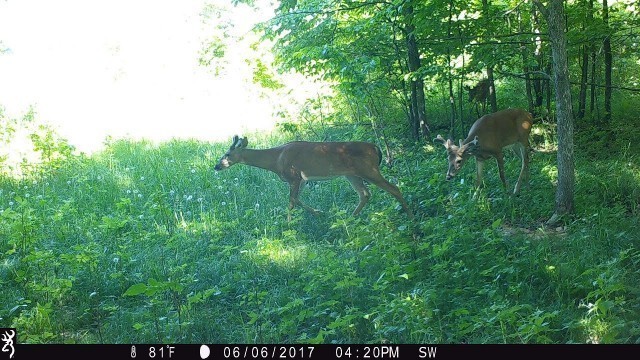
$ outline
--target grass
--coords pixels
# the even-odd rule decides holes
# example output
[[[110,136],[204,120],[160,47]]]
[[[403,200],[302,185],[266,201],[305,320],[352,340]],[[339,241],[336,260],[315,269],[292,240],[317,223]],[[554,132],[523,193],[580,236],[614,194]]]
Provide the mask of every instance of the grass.
[[[494,163],[485,169],[486,186],[478,198],[472,201],[473,165],[467,165],[456,181],[444,182],[445,158],[438,147],[405,147],[392,168],[383,168],[384,176],[396,182],[418,217],[412,224],[392,197],[372,186],[373,197],[359,218],[349,216],[358,199],[345,179],[313,183],[302,192],[301,199],[325,212],[318,218],[296,209],[292,223],[287,222],[288,188],[275,174],[241,165],[216,174],[212,167],[229,145],[175,140],[161,145],[123,140],[110,142],[103,152],[90,156],[74,155],[58,146],[47,153],[48,163],[29,165],[21,176],[0,176],[0,281],[2,285],[0,327],[17,327],[22,343],[412,343],[636,343],[640,341],[640,260],[638,224],[640,170],[636,158],[582,159],[577,160],[576,213],[562,226],[547,228],[544,223],[554,210],[555,154],[537,153],[533,159],[530,185],[516,198],[502,192]],[[280,137],[261,137],[251,144],[258,149],[285,141]],[[507,162],[507,176],[513,184],[520,165],[512,156]]]

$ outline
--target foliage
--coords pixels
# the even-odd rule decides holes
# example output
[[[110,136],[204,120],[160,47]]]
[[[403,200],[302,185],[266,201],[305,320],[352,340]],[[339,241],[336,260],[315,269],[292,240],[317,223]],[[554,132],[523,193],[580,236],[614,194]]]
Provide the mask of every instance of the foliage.
[[[299,343],[462,343],[634,343],[640,341],[637,284],[640,255],[638,248],[638,184],[640,173],[635,161],[579,158],[577,186],[578,213],[563,226],[549,229],[542,222],[553,206],[554,156],[538,152],[533,159],[531,183],[516,199],[502,193],[495,166],[488,166],[485,191],[472,201],[472,167],[464,168],[457,182],[444,182],[445,160],[441,150],[432,146],[396,147],[394,167],[382,169],[386,177],[398,184],[419,218],[412,224],[392,197],[372,187],[373,199],[358,219],[348,215],[358,199],[344,180],[311,183],[301,196],[326,212],[320,218],[297,210],[291,223],[287,223],[287,187],[276,176],[259,169],[239,165],[216,174],[211,167],[229,144],[210,144],[193,141],[174,141],[158,144],[110,140],[105,150],[90,157],[71,154],[31,166],[19,177],[0,176],[0,279],[4,292],[0,308],[0,327],[17,327],[23,343]],[[281,135],[257,136],[254,147],[265,147],[285,141]],[[518,172],[518,160],[509,156],[506,171],[510,177]],[[66,149],[63,143],[50,143],[52,149]],[[53,133],[40,138],[57,138]]]
[[[378,189],[359,218],[348,216],[358,198],[343,179],[308,184],[301,197],[326,213],[318,218],[296,209],[292,222],[287,222],[287,187],[275,174],[239,165],[219,174],[211,168],[229,145],[177,140],[160,144],[122,140],[108,141],[104,150],[91,156],[79,155],[49,127],[28,127],[39,162],[22,162],[22,173],[0,173],[1,327],[17,327],[23,343],[640,343],[638,286],[640,183],[637,147],[637,92],[617,90],[611,123],[599,123],[601,98],[596,97],[593,110],[576,128],[576,213],[552,229],[543,224],[552,208],[556,181],[554,126],[542,111],[536,124],[530,185],[516,198],[502,192],[495,165],[487,167],[486,187],[474,198],[472,165],[463,169],[456,181],[444,182],[445,159],[440,148],[407,140],[410,105],[411,81],[424,79],[432,129],[461,136],[474,120],[464,99],[463,87],[479,79],[489,66],[496,70],[500,107],[525,106],[527,89],[521,78],[526,71],[540,75],[547,72],[545,28],[529,1],[343,1],[282,1],[274,19],[262,27],[264,37],[274,42],[277,66],[283,71],[295,70],[330,82],[336,92],[309,99],[295,119],[284,113],[279,133],[257,136],[251,142],[256,148],[274,146],[292,138],[312,140],[350,139],[376,141],[390,158],[383,175],[398,185],[418,216],[410,223],[394,199]],[[572,77],[579,73],[580,49],[586,40],[614,38],[617,83],[633,85],[638,80],[637,11],[622,0],[611,7],[610,26],[584,27],[588,12],[601,16],[584,1],[566,3]],[[224,9],[211,5],[202,14],[215,30],[199,61],[219,74],[225,69],[226,52],[233,43]],[[254,81],[264,91],[285,91],[268,58],[249,59]],[[22,125],[0,113],[0,144],[4,145]],[[416,37],[423,66],[410,72],[407,39],[411,33]],[[520,164],[511,157],[506,164],[507,177],[516,173]],[[541,86],[544,76],[531,81]]]
[[[498,108],[526,107],[538,117],[553,118],[550,49],[545,21],[532,2],[511,1],[403,0],[385,1],[299,0],[280,2],[274,17],[262,25],[263,38],[274,42],[273,49],[278,67],[285,72],[292,68],[305,75],[318,76],[332,83],[337,95],[332,104],[344,119],[360,124],[364,114],[375,123],[408,125],[404,119],[411,121],[413,95],[410,84],[416,79],[424,81],[428,116],[427,121],[431,128],[448,128],[446,132],[463,136],[476,117],[463,86],[472,85],[492,71],[495,79]],[[602,41],[611,39],[614,60],[613,79],[613,100],[638,107],[638,62],[637,7],[627,1],[619,1],[610,5],[608,25],[603,22],[601,4],[582,0],[567,3],[567,29],[570,78],[577,86],[581,80],[589,87],[585,123],[599,128],[606,134],[617,129],[614,124],[604,124],[599,120],[605,117],[603,108]],[[408,40],[411,34],[416,37],[421,65],[417,70],[410,70],[411,55]],[[637,125],[639,119],[618,107],[613,108],[617,117]],[[574,106],[577,110],[579,86],[574,89]],[[586,81],[581,79],[582,67],[588,68]],[[409,138],[410,126],[403,126],[403,135]],[[348,107],[334,106],[342,103],[347,98]],[[616,137],[607,134],[606,139],[615,141]],[[583,63],[585,52],[589,63]]]

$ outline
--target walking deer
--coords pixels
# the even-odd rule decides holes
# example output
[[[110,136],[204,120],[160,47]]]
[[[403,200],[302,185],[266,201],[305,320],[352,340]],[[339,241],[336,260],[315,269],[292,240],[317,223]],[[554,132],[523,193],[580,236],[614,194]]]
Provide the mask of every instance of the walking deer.
[[[275,173],[284,181],[288,183],[290,188],[289,203],[290,212],[297,204],[315,215],[320,212],[299,200],[299,193],[303,185],[309,180],[326,180],[341,176],[345,176],[359,196],[359,203],[353,212],[353,216],[358,215],[369,199],[371,195],[364,181],[375,185],[394,196],[400,203],[409,217],[413,219],[413,214],[398,188],[383,178],[379,169],[379,165],[382,159],[382,153],[376,145],[365,142],[313,142],[295,141],[274,148],[258,150],[254,149],[247,149],[248,139],[235,136],[229,149],[222,157],[215,167],[217,171],[226,169],[235,164],[240,163],[268,170]],[[289,212],[289,220],[292,218]]]
[[[504,169],[503,148],[513,145],[516,153],[520,158],[522,163],[520,174],[514,189],[514,194],[518,193],[522,184],[528,176],[529,168],[529,136],[533,121],[530,113],[522,109],[507,109],[486,115],[477,120],[472,126],[466,139],[459,141],[459,146],[455,145],[450,139],[446,140],[439,134],[435,140],[442,142],[448,153],[448,160],[449,164],[446,179],[450,180],[454,177],[468,158],[472,156],[476,157],[476,188],[482,184],[482,174],[484,162],[493,156],[497,161],[500,177],[505,189],[509,189],[505,178]]]
[[[474,87],[465,86],[465,88],[468,92],[469,97],[468,101],[474,105],[477,113],[480,117],[480,113],[478,107],[480,103],[482,107],[482,114],[485,114],[487,100],[491,92],[491,84],[489,79],[483,79],[478,82]]]

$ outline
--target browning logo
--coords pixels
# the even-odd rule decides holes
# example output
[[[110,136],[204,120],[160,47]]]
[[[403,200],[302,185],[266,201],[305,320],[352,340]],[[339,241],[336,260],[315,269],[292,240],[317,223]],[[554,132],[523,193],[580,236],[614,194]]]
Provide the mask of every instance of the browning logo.
[[[9,357],[7,358],[12,359],[15,353],[14,342],[16,334],[16,329],[12,328],[0,328],[0,340],[3,344],[1,351],[4,353],[8,353]]]

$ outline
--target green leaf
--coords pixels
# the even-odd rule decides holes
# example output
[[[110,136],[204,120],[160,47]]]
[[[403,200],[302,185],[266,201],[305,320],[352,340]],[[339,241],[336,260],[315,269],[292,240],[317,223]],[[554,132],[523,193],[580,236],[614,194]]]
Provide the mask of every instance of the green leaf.
[[[138,283],[138,284],[133,285],[128,288],[123,295],[126,296],[134,296],[139,295],[145,292],[148,288],[146,284],[142,283]]]

